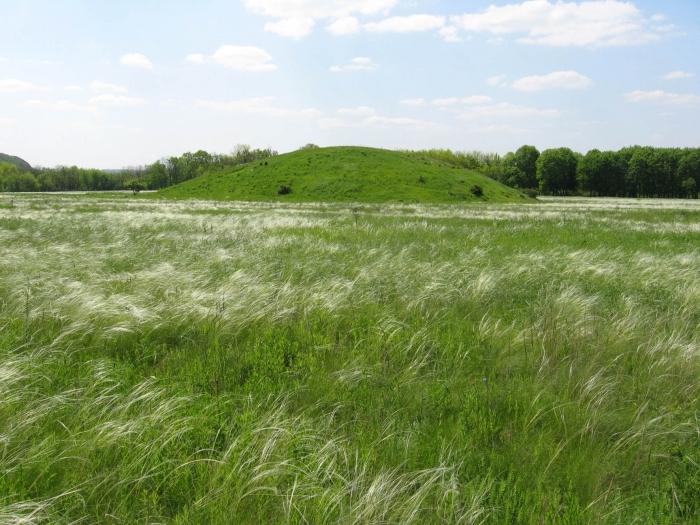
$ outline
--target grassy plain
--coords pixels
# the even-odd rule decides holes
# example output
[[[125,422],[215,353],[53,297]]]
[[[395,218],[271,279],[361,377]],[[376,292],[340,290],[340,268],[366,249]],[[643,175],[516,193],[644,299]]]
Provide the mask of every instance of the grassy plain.
[[[553,200],[527,205],[359,205],[139,200],[124,196],[2,195],[0,203],[0,523],[410,523],[563,524],[698,523],[700,511],[700,204],[691,201]]]
[[[215,170],[180,184],[162,190],[153,196],[180,199],[200,199],[299,202],[403,202],[416,203],[481,202],[523,202],[528,200],[519,192],[472,170],[466,170],[419,153],[360,147],[332,147],[300,150],[234,168]],[[474,185],[482,189],[481,196],[472,192]],[[281,187],[286,187],[289,191],[280,194]]]

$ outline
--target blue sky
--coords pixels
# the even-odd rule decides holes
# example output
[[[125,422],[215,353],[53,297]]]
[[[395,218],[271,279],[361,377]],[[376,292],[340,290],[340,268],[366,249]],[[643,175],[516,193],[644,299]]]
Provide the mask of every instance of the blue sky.
[[[148,163],[164,156],[199,149],[226,153],[239,143],[288,151],[311,141],[320,145],[357,144],[396,148],[447,147],[462,150],[510,151],[525,143],[546,147],[566,145],[579,150],[617,148],[627,145],[700,146],[700,2],[693,0],[570,1],[348,0],[134,1],[82,0],[65,1],[0,0],[4,21],[0,39],[0,151],[19,155],[36,165],[72,164],[110,168]]]

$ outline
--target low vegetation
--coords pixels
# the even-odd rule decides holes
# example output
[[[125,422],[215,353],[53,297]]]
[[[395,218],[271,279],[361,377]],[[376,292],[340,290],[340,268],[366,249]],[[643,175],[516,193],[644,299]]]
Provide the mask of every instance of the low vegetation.
[[[135,199],[127,194],[117,197],[52,195],[0,195],[0,523],[167,523],[542,524],[694,524],[700,522],[700,382],[700,205],[695,201],[547,198],[542,204],[408,205],[214,202]],[[294,181],[290,197],[304,191]]]

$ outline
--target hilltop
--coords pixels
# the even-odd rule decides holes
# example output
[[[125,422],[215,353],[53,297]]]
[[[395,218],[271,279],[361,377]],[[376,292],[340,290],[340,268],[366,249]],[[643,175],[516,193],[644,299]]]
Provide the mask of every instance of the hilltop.
[[[461,202],[522,202],[527,198],[517,191],[474,171],[462,169],[445,162],[420,154],[361,147],[331,147],[300,150],[234,168],[211,171],[193,179],[160,191],[157,195],[165,198],[266,201],[274,200],[295,202],[314,201],[357,202],[417,202],[438,203]]]
[[[19,169],[23,171],[30,171],[32,168],[30,164],[21,158],[16,156],[8,155],[9,154],[0,153],[0,163],[8,163],[14,165]]]

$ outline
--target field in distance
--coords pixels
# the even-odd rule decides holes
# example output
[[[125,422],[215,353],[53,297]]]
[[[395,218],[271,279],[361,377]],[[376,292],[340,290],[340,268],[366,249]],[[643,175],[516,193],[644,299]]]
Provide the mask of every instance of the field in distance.
[[[697,524],[700,520],[700,381],[700,203],[696,201],[601,199],[549,199],[540,204],[445,205],[227,202],[135,199],[129,196],[0,194],[0,523],[40,523],[539,524]]]
[[[210,172],[196,178],[158,192],[158,196],[170,198],[260,201],[311,202],[411,202],[434,203],[465,202],[523,202],[529,200],[519,192],[481,174],[413,153],[361,147],[334,147],[304,149],[231,169]]]

